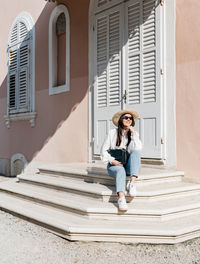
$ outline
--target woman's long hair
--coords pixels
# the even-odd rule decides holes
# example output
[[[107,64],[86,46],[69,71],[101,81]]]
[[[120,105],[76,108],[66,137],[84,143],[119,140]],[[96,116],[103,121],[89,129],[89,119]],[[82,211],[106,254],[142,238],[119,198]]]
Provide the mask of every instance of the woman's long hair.
[[[123,123],[123,118],[125,114],[124,114],[120,116],[118,123],[117,135],[116,146],[120,146],[122,138],[122,134],[124,126]],[[126,147],[128,147],[131,141],[131,131],[129,130],[127,134],[128,140],[127,145],[126,143]],[[130,125],[134,126],[135,124],[134,118],[133,117],[132,124]]]

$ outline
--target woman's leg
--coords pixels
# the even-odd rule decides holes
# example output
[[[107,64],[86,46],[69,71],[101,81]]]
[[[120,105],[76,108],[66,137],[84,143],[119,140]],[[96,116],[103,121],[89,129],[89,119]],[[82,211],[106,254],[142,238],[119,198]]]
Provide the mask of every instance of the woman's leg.
[[[126,172],[123,166],[114,166],[108,165],[107,169],[110,176],[115,178],[116,180],[116,192],[118,195],[119,196],[118,201],[118,207],[120,211],[126,211],[128,208],[126,203],[125,194],[126,175]]]
[[[140,166],[141,160],[140,162],[141,156],[141,155],[139,151],[135,150],[133,150],[130,155],[127,163],[126,166],[125,165],[127,175],[131,176],[131,177],[136,179],[139,175]]]
[[[108,173],[110,176],[115,178],[116,180],[116,192],[117,194],[121,192],[123,192],[125,194],[126,177],[126,172],[123,166],[112,166],[109,164],[107,168],[108,172]]]
[[[132,197],[136,196],[137,193],[136,188],[135,181],[137,178],[139,174],[140,166],[140,152],[135,150],[132,152],[131,153],[129,159],[126,165],[126,172],[131,178],[127,185],[127,188],[130,196]]]

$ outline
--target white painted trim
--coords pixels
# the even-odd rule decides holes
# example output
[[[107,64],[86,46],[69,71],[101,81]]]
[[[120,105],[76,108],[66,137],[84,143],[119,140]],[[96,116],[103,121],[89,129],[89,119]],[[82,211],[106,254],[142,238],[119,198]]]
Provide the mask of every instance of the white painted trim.
[[[164,58],[161,63],[163,66],[164,71],[163,86],[163,96],[162,94],[164,108],[162,113],[164,132],[163,130],[164,140],[164,149],[165,167],[176,167],[176,84],[175,71],[176,67],[175,54],[175,14],[176,0],[169,0],[164,2],[163,11],[163,24],[161,28],[164,28],[164,33],[162,37],[163,43],[161,43],[163,50],[163,54],[160,56]],[[94,78],[94,59],[93,55],[94,41],[93,43],[94,36],[93,25],[94,21],[95,5],[95,0],[90,0],[89,15],[89,143],[88,147],[89,149],[88,160],[92,162],[93,146],[93,101],[92,103],[93,98]]]
[[[12,31],[16,23],[21,22],[25,23],[25,24],[27,27],[28,31],[31,31],[32,30],[34,26],[34,22],[33,19],[29,13],[25,12],[21,12],[15,19],[11,26],[9,34],[8,44],[10,47],[10,40]]]
[[[63,92],[69,91],[70,89],[70,19],[68,10],[66,6],[62,4],[55,7],[51,14],[49,22],[49,95],[57,94]],[[65,84],[61,86],[56,86],[54,85],[55,81],[57,78],[57,53],[55,52],[57,43],[56,42],[56,36],[55,32],[56,26],[55,27],[58,16],[62,13],[66,14],[65,15],[66,21],[66,77]]]
[[[88,40],[89,46],[88,51],[88,58],[89,66],[88,64],[89,70],[89,94],[88,98],[89,102],[88,101],[89,110],[88,108],[89,118],[89,134],[88,157],[88,161],[91,162],[92,160],[94,146],[93,135],[93,101],[92,103],[93,98],[94,80],[94,63],[93,59],[94,59],[93,53],[94,47],[94,14],[95,4],[94,0],[90,0],[89,13],[89,26],[88,30],[89,32]]]
[[[165,99],[166,97],[165,104],[165,126],[164,124],[165,130],[165,136],[166,146],[165,150],[166,160],[165,166],[176,168],[176,53],[175,49],[176,43],[175,31],[176,25],[176,0],[168,0],[164,2],[164,41],[164,83]]]
[[[13,29],[16,23],[21,22],[25,23],[29,32],[30,32],[30,39],[31,41],[29,42],[31,51],[31,62],[30,66],[31,72],[31,79],[30,86],[31,84],[30,95],[30,112],[22,114],[21,113],[11,114],[10,116],[8,106],[7,109],[7,114],[5,118],[6,120],[6,125],[9,129],[10,127],[10,121],[19,120],[21,121],[20,116],[25,115],[33,116],[35,112],[35,25],[34,21],[32,17],[29,13],[25,12],[21,12],[15,19],[10,29],[8,43],[8,47],[10,47],[10,39],[12,32]],[[7,77],[7,107],[9,103],[9,87],[8,89],[9,81]],[[30,120],[31,126],[35,126],[35,116],[34,118],[24,119],[22,120]],[[19,115],[19,119],[15,116]]]
[[[34,127],[35,125],[35,121],[37,113],[35,112],[29,112],[27,113],[23,113],[8,115],[4,116],[6,123],[7,128],[10,128],[10,125],[11,121],[28,120],[29,120],[31,127]]]

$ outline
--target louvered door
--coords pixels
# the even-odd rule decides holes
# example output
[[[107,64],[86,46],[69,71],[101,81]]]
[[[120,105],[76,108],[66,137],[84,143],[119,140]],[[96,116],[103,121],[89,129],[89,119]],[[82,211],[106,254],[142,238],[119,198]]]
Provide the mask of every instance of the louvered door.
[[[126,69],[124,73],[125,77],[125,88],[127,92],[127,96],[125,108],[133,108],[137,110],[140,116],[139,120],[136,127],[140,134],[144,147],[141,155],[146,158],[162,158],[161,131],[161,79],[160,68],[161,70],[160,61],[160,14],[159,5],[156,5],[156,0],[131,0],[126,3],[125,14],[125,28],[127,43],[125,50]]]
[[[119,5],[118,7],[110,9],[96,16],[95,27],[95,41],[96,45],[95,50],[95,69],[94,106],[94,153],[99,155],[101,146],[103,142],[105,135],[112,125],[111,121],[113,114],[121,108],[121,65],[122,67],[121,58],[122,34],[122,13]]]
[[[160,35],[161,29],[160,25],[161,21],[160,6],[157,0],[129,0],[122,3],[116,7],[102,12],[96,15],[95,28],[96,43],[95,50],[96,55],[95,60],[96,69],[95,73],[94,102],[94,154],[99,154],[102,143],[108,130],[113,126],[111,120],[114,113],[122,109],[135,109],[139,114],[140,118],[136,124],[136,129],[139,133],[143,144],[142,157],[147,158],[163,158],[161,140],[162,135],[161,116],[162,112],[161,105],[161,56],[160,45],[161,37]],[[105,5],[109,2],[102,1]]]

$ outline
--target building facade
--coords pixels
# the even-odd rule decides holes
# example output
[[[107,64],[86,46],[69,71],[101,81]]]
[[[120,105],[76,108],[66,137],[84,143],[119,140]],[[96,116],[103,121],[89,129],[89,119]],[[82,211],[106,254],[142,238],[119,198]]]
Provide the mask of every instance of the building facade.
[[[2,59],[0,63],[1,68],[0,83],[0,114],[1,118],[0,129],[0,169],[2,174],[17,174],[21,167],[27,164],[55,163],[90,162],[99,156],[101,145],[107,132],[112,125],[111,118],[117,110],[133,108],[137,110],[140,117],[136,125],[144,146],[142,153],[143,159],[157,161],[166,166],[184,170],[188,176],[198,178],[200,156],[199,151],[200,131],[198,119],[200,93],[198,92],[199,74],[198,44],[200,40],[198,33],[198,16],[197,11],[200,4],[196,0],[192,5],[183,0],[128,0],[108,0],[65,0],[57,2],[14,0],[11,8],[4,0],[2,4],[0,20],[1,31],[0,48]]]

